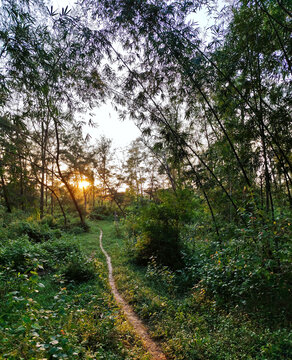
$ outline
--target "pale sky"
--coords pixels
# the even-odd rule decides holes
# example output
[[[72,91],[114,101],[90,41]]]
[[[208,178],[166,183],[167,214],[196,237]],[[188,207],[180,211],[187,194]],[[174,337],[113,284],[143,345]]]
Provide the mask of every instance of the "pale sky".
[[[140,132],[132,120],[120,120],[117,113],[111,104],[107,103],[97,108],[93,111],[95,115],[92,119],[96,123],[97,127],[93,128],[88,126],[84,126],[84,135],[89,134],[91,137],[91,142],[94,143],[96,139],[100,138],[102,135],[113,140],[113,148],[123,148],[129,145],[135,139],[140,136]]]
[[[127,120],[122,121],[118,118],[118,114],[109,102],[91,111],[96,115],[91,119],[98,125],[94,128],[88,126],[84,126],[84,135],[89,134],[91,137],[91,143],[95,143],[95,139],[99,138],[103,135],[113,140],[113,148],[125,148],[140,135],[140,132],[135,125],[133,121]],[[200,28],[204,31],[213,22],[210,18],[205,10],[201,10],[201,11],[193,15],[191,19],[199,24]],[[53,5],[55,10],[65,8],[67,5],[69,8],[73,6],[75,2],[74,0],[47,0],[48,7],[49,6]],[[219,0],[220,3],[225,0]]]
[[[113,140],[113,147],[118,149],[127,147],[133,140],[140,136],[140,132],[135,125],[133,121],[127,120],[121,121],[119,118],[117,113],[109,101],[107,104],[104,104],[91,111],[96,115],[91,119],[96,123],[97,127],[95,128],[87,126],[84,126],[84,135],[90,134],[91,138],[90,142],[95,144],[95,139],[99,139],[102,135]],[[54,9],[59,10],[68,6],[69,8],[73,6],[75,2],[74,0],[48,0],[47,2],[49,6],[53,5]],[[86,121],[86,116],[84,120]]]

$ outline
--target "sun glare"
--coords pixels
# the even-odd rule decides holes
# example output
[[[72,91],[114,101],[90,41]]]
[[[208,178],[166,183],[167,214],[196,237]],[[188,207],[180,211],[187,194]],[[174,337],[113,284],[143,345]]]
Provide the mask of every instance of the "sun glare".
[[[91,185],[90,184],[88,181],[84,180],[81,181],[80,180],[78,184],[79,188],[87,189],[86,188]]]

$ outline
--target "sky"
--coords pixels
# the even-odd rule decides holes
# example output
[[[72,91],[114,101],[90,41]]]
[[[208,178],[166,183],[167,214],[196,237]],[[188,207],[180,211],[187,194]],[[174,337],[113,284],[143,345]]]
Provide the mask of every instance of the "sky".
[[[140,133],[132,120],[125,120],[121,121],[118,116],[118,114],[109,102],[93,110],[95,115],[92,119],[98,126],[94,128],[84,125],[84,135],[89,134],[91,138],[90,142],[93,143],[102,136],[112,139],[113,148],[121,151],[130,145],[132,141],[139,137]],[[205,10],[202,10],[191,17],[200,27],[203,31],[211,25],[212,21]],[[66,6],[70,7],[74,6],[74,0],[47,0],[48,6],[54,5],[53,6],[55,10],[65,8]],[[219,0],[220,3],[223,0]]]
[[[126,147],[128,147],[133,140],[140,136],[140,132],[136,126],[133,121],[127,120],[120,121],[118,114],[110,103],[110,102],[102,105],[92,111],[95,115],[92,120],[96,123],[97,127],[84,126],[84,135],[85,137],[88,133],[91,137],[90,142],[95,144],[95,140],[103,136],[104,136],[113,140],[113,148],[122,151]],[[48,4],[53,6],[55,10],[65,8],[67,5],[69,8],[73,6],[75,1],[73,0],[52,0],[47,2]],[[86,115],[85,120],[86,122]]]
[[[140,136],[140,132],[132,120],[125,120],[121,121],[118,116],[118,114],[110,103],[105,104],[100,106],[94,110],[95,115],[92,119],[98,127],[94,128],[84,125],[84,135],[89,134],[91,138],[91,143],[102,136],[104,136],[113,140],[113,147],[115,148],[122,149],[128,146],[135,139]]]

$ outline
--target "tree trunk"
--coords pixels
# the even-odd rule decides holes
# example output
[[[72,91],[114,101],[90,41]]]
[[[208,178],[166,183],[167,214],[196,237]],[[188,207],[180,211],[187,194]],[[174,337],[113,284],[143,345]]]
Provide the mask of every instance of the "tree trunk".
[[[56,166],[57,164],[58,173],[62,182],[63,182],[71,198],[79,216],[81,224],[83,228],[86,228],[86,226],[84,218],[81,209],[78,204],[73,191],[70,186],[68,182],[63,175],[61,170],[59,161],[60,153],[60,144],[59,133],[57,121],[54,117],[55,132],[56,136],[57,147]]]
[[[3,195],[5,203],[7,210],[8,213],[11,213],[12,212],[10,204],[8,195],[6,186],[3,174],[1,172],[1,180]]]
[[[20,173],[20,200],[21,208],[24,212],[25,207],[24,206],[24,180],[23,171],[22,160],[20,154],[21,153],[18,153],[19,157]]]
[[[45,147],[44,143],[45,135],[43,120],[41,123],[41,172],[40,191],[40,219],[42,219],[44,215],[44,186],[45,164],[45,152],[44,147]]]

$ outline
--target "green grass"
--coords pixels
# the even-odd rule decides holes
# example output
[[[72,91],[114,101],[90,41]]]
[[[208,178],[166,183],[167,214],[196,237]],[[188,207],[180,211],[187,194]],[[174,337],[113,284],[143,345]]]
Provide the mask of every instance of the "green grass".
[[[36,272],[18,273],[8,266],[0,268],[0,359],[49,359],[90,359],[123,360],[149,360],[150,358],[114,301],[110,291],[107,279],[108,274],[105,259],[99,247],[99,225],[103,230],[103,244],[112,259],[117,287],[127,301],[132,304],[138,314],[148,325],[152,336],[161,342],[163,349],[169,360],[215,359],[220,360],[241,360],[256,359],[279,360],[291,358],[291,333],[281,325],[267,326],[267,322],[261,323],[259,318],[243,312],[236,308],[222,309],[200,289],[179,287],[177,274],[165,267],[158,266],[154,260],[149,267],[139,267],[132,261],[127,240],[121,236],[122,232],[120,226],[108,221],[90,222],[90,232],[73,235],[66,235],[60,243],[53,241],[47,250],[53,252],[57,249],[56,269],[50,261],[47,268],[37,269],[38,259],[28,258],[28,264],[34,264]],[[73,246],[77,241],[86,257],[94,259],[94,277],[89,280],[76,281],[66,280],[64,267],[69,260],[63,259],[67,243]],[[18,255],[22,247],[31,251],[39,248],[27,246],[27,240],[16,242],[18,248],[4,252],[12,257]],[[74,257],[73,266],[77,273],[83,266]]]
[[[92,223],[90,232],[76,235],[74,241],[78,242],[87,257],[95,257],[95,277],[88,281],[77,282],[71,281],[66,281],[61,271],[53,272],[40,270],[21,274],[8,269],[0,268],[0,359],[18,360],[23,359],[64,359],[149,360],[149,356],[145,351],[140,341],[136,336],[112,298],[107,280],[107,269],[104,257],[99,248],[99,231],[97,225]]]
[[[147,268],[136,266],[132,260],[127,241],[120,236],[120,232],[112,223],[104,221],[99,223],[104,233],[103,243],[106,250],[111,256],[114,269],[114,274],[118,288],[128,302],[134,306],[135,310],[148,325],[153,336],[161,341],[163,349],[169,359],[183,360],[200,359],[233,360],[264,359],[282,360],[292,358],[291,331],[281,326],[273,326],[261,325],[260,319],[243,312],[236,308],[231,308],[227,311],[217,306],[215,301],[207,297],[205,292],[194,288],[183,290],[176,287],[175,274],[165,268],[158,267],[154,264]]]

